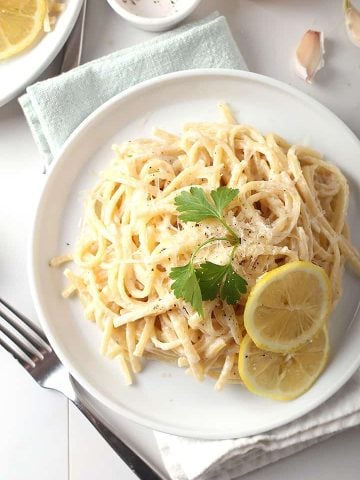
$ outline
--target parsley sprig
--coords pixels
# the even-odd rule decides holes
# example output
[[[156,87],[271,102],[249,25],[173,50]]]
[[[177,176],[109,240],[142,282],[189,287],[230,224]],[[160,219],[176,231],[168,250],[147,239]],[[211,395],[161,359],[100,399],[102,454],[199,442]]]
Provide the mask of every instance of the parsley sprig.
[[[242,241],[227,223],[224,217],[224,210],[239,193],[238,189],[234,189],[226,187],[220,187],[210,193],[211,201],[206,195],[203,189],[198,187],[191,187],[189,191],[184,191],[175,198],[175,204],[179,213],[179,219],[185,222],[198,222],[210,218],[217,219],[230,234],[226,237],[214,237],[207,240],[195,249],[188,264],[180,267],[172,267],[170,277],[173,281],[171,287],[176,297],[184,299],[188,303],[202,316],[204,316],[203,301],[215,299],[218,294],[223,301],[234,305],[239,299],[241,294],[246,292],[247,281],[236,273],[232,266],[232,262],[236,249]],[[209,244],[218,241],[225,241],[233,245],[232,251],[228,261],[225,265],[220,265],[207,261],[196,268],[193,261],[200,249]]]

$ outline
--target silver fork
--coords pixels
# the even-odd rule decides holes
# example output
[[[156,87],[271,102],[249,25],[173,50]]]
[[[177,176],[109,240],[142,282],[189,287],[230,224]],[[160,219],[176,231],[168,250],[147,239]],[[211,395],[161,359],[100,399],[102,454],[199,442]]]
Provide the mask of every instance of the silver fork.
[[[83,41],[84,35],[86,14],[87,0],[83,0],[83,4],[80,11],[78,18],[70,35],[64,47],[64,51],[61,65],[59,73],[63,73],[68,71],[80,65],[83,45]]]
[[[141,480],[166,480],[162,473],[152,466],[138,453],[134,451],[114,434],[87,408],[79,397],[73,385],[72,378],[56,355],[43,332],[28,319],[0,297],[0,332],[0,345],[10,353],[27,371],[41,387],[58,391],[67,397],[83,414],[93,425],[100,434],[119,456]]]

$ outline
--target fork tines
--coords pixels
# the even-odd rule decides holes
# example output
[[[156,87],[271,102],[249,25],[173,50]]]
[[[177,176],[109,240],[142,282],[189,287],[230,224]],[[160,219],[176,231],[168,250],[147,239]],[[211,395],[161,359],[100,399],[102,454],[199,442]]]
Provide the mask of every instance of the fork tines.
[[[50,352],[51,348],[45,336],[37,326],[5,301],[0,298],[0,345],[10,353],[24,366],[34,367],[37,361],[43,359],[46,352]]]

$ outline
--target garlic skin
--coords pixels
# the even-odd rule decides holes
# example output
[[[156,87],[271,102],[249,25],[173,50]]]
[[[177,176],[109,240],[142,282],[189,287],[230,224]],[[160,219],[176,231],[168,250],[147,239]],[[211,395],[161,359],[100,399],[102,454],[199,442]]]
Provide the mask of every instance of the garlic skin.
[[[355,8],[349,0],[345,0],[344,2],[345,18],[345,22],[348,35],[349,39],[355,46],[360,47],[360,11]]]
[[[325,51],[324,46],[324,39],[323,32],[311,30],[307,30],[301,40],[296,51],[296,68],[297,74],[307,82],[311,84],[315,75],[324,65],[324,55]]]

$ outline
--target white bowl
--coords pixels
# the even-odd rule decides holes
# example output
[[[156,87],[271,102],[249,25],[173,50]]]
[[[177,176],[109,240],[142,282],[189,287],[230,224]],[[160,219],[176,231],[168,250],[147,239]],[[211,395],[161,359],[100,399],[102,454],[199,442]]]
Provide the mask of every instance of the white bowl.
[[[358,220],[360,207],[360,171],[358,165],[360,142],[341,120],[312,98],[276,80],[249,72],[209,69],[173,73],[143,82],[115,96],[94,112],[74,131],[51,166],[38,208],[33,228],[30,262],[30,283],[38,317],[55,351],[66,367],[90,394],[118,413],[147,427],[176,435],[210,439],[233,438],[257,434],[275,428],[299,417],[322,403],[343,385],[360,365],[360,283],[355,274],[346,268],[342,296],[329,321],[331,353],[327,367],[312,388],[302,396],[290,402],[277,402],[254,395],[238,385],[229,385],[220,393],[214,391],[214,383],[209,379],[199,382],[174,365],[163,362],[149,361],[131,388],[124,385],[118,362],[101,356],[99,352],[101,333],[95,324],[86,320],[78,298],[64,300],[60,293],[66,283],[61,269],[49,268],[49,259],[67,251],[66,243],[72,243],[79,233],[79,220],[82,216],[84,192],[93,187],[97,173],[112,159],[111,145],[133,138],[149,136],[153,127],[157,125],[177,133],[185,122],[217,121],[218,115],[216,106],[219,101],[228,102],[240,121],[255,126],[262,132],[274,131],[294,144],[302,143],[304,137],[312,147],[323,153],[328,161],[339,165],[350,180],[350,200],[348,221],[355,246],[360,244],[360,224]]]
[[[176,25],[193,12],[199,4],[201,0],[148,0],[107,0],[109,4],[115,12],[138,28],[148,31],[165,31]]]

